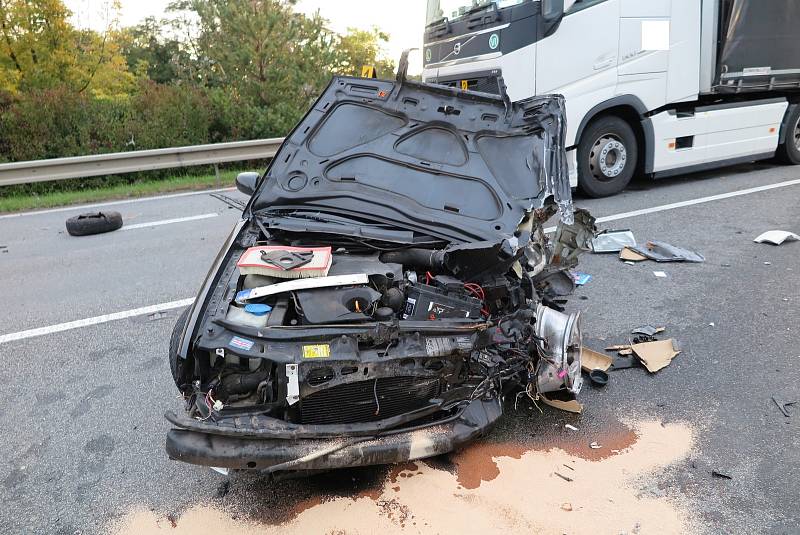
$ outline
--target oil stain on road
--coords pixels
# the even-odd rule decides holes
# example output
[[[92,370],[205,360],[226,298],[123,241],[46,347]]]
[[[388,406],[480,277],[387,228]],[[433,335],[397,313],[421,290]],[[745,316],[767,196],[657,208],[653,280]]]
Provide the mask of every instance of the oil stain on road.
[[[591,437],[598,447],[590,448],[589,435],[576,430],[537,436],[525,444],[477,443],[446,458],[408,463],[390,468],[337,472],[334,479],[311,478],[304,487],[308,493],[288,502],[275,498],[275,504],[260,494],[255,508],[239,495],[223,504],[193,505],[176,518],[160,516],[148,510],[132,510],[110,530],[117,535],[170,533],[174,534],[212,532],[220,535],[290,533],[504,533],[579,534],[612,533],[664,534],[692,532],[691,517],[686,505],[673,498],[647,497],[640,489],[658,482],[660,472],[689,456],[693,441],[692,429],[683,424],[642,421]],[[276,496],[281,494],[280,483],[272,484]],[[283,509],[271,507],[277,503],[292,503]]]

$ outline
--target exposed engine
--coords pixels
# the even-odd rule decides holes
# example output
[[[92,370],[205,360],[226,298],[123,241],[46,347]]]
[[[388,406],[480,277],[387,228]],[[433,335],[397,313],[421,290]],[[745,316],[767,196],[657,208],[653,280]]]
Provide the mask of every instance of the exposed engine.
[[[211,302],[183,389],[190,418],[233,424],[237,419],[257,415],[303,425],[354,425],[390,419],[394,426],[445,419],[474,399],[502,398],[510,392],[537,400],[543,393],[561,400],[573,399],[581,387],[581,336],[579,315],[562,313],[560,297],[575,289],[569,271],[595,231],[592,217],[576,210],[574,225],[560,225],[552,241],[543,233],[542,224],[557,212],[554,204],[530,214],[521,224],[516,236],[501,242],[435,246],[414,246],[307,235],[262,229],[249,234],[238,257],[232,258]],[[247,254],[260,255],[252,265],[244,260]]]

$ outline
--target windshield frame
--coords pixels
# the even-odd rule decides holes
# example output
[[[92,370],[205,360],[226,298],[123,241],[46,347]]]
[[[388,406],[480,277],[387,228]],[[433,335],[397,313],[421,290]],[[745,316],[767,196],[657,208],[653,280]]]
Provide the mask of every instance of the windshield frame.
[[[425,28],[446,19],[451,22],[462,18],[473,12],[489,8],[493,3],[498,10],[534,1],[535,0],[428,0],[426,6],[426,15]],[[442,8],[442,4],[448,6],[446,9]]]

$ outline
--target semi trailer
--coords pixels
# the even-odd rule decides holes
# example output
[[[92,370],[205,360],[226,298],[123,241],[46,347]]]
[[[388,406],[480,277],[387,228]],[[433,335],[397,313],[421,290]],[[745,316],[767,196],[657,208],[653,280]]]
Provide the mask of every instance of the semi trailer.
[[[428,0],[423,52],[423,81],[475,91],[505,94],[513,101],[557,92],[566,98],[568,159],[571,185],[594,197],[613,195],[624,189],[636,173],[657,178],[774,157],[790,164],[800,164],[800,4],[795,0]]]

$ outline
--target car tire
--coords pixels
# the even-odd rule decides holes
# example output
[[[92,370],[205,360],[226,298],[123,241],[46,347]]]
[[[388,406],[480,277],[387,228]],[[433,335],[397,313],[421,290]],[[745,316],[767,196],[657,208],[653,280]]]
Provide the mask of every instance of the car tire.
[[[178,354],[182,335],[187,323],[191,307],[183,311],[174,325],[170,341],[168,358],[173,379],[177,388],[182,391],[186,385],[188,380],[187,375],[187,360],[182,358]]]
[[[98,212],[94,213],[86,213],[70,218],[66,222],[66,228],[69,234],[73,236],[82,236],[91,235],[109,232],[119,229],[123,226],[122,215],[118,212]]]
[[[785,142],[778,147],[777,156],[780,161],[787,164],[794,165],[800,164],[800,103],[790,106],[785,125]]]
[[[608,115],[599,118],[590,123],[584,131],[577,148],[578,188],[589,197],[606,197],[620,192],[627,186],[633,177],[637,165],[638,153],[638,145],[636,136],[630,125],[624,120],[616,116]]]

